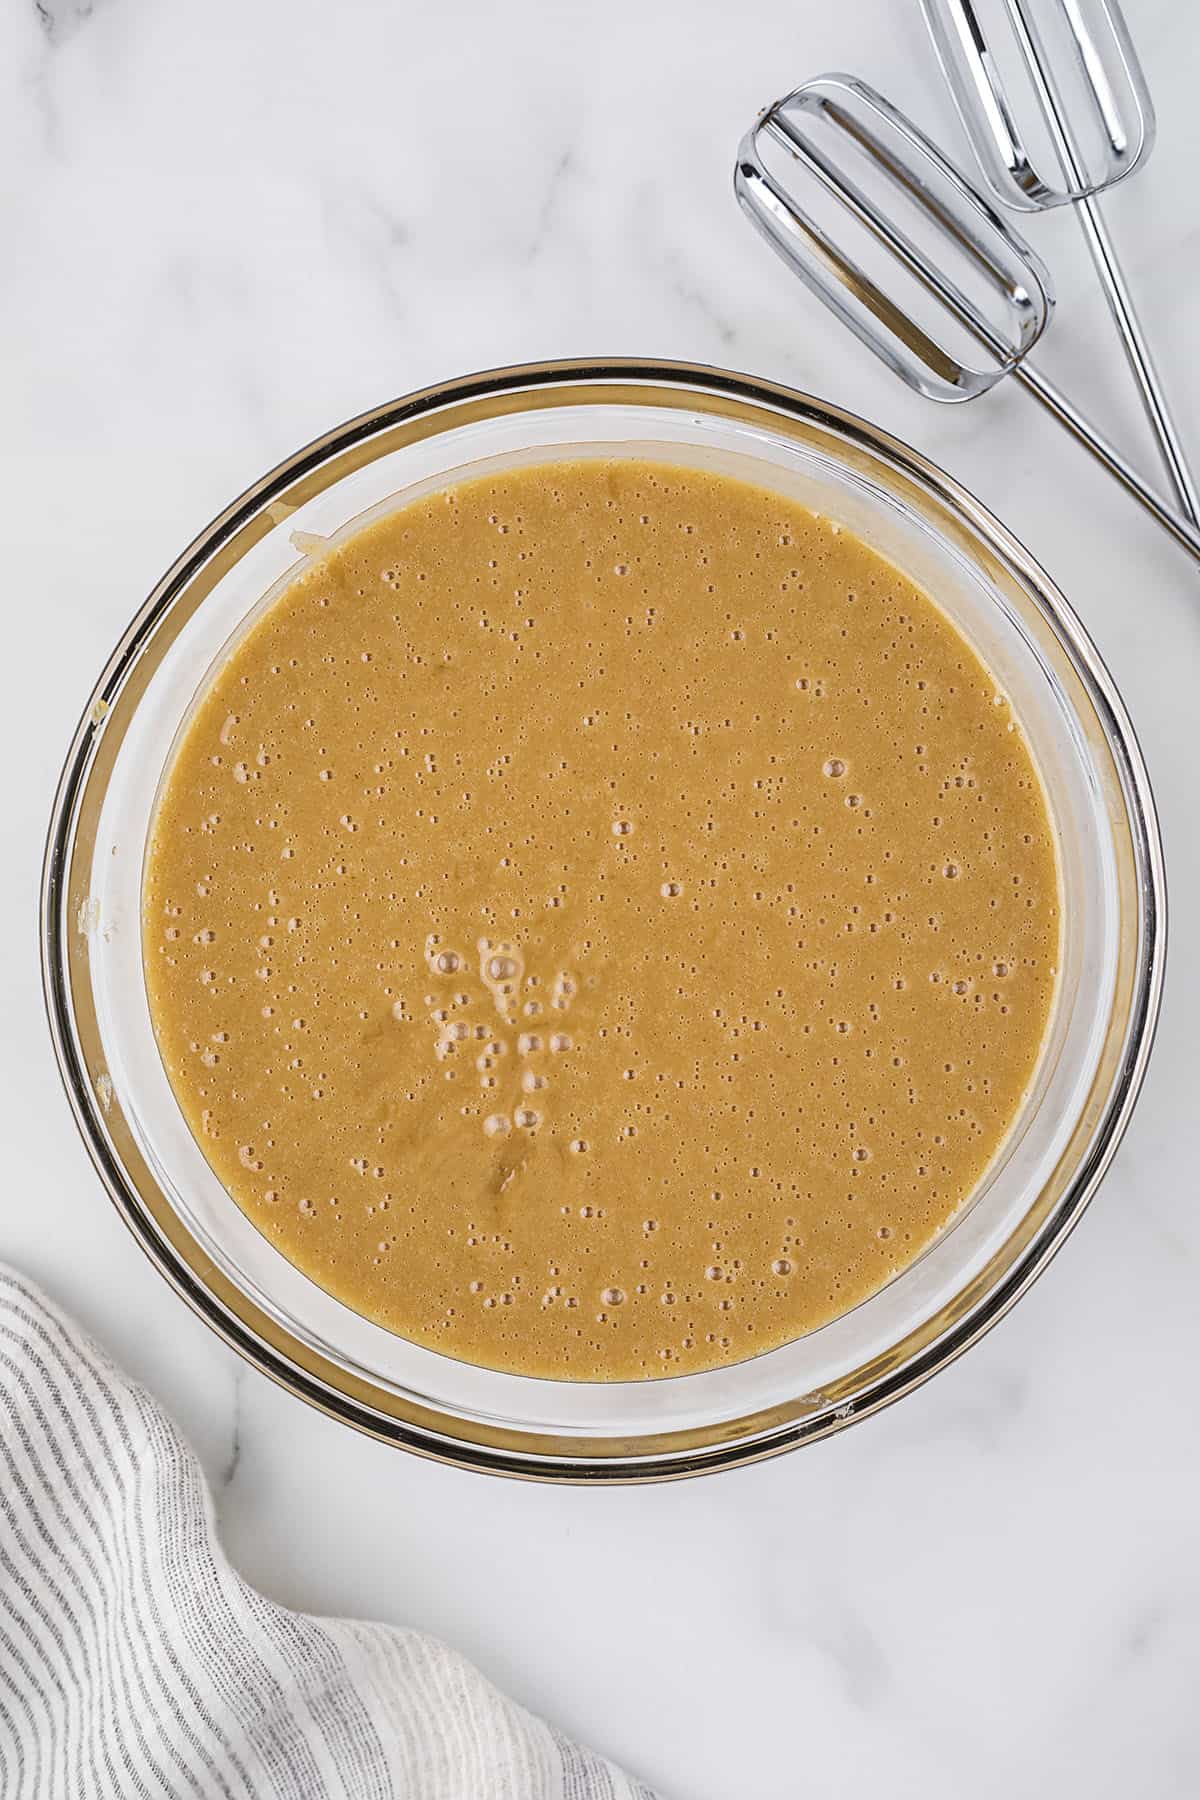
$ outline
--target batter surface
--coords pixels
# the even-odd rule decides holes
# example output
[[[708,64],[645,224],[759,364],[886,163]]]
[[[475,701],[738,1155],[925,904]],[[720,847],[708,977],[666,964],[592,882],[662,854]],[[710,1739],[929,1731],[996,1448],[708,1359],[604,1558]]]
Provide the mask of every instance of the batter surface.
[[[1056,983],[1060,901],[1050,820],[1020,724],[975,652],[932,602],[853,535],[762,489],[651,461],[553,463],[467,483],[393,513],[306,568],[242,638],[200,699],[166,779],[149,842],[144,895],[145,960],[155,1029],[174,1092],[209,1162],[236,1202],[289,1259],[353,1308],[419,1343],[482,1364],[536,1375],[594,1379],[676,1374],[743,1358],[818,1327],[868,1295],[925,1247],[971,1192],[1006,1132],[1034,1069]]]

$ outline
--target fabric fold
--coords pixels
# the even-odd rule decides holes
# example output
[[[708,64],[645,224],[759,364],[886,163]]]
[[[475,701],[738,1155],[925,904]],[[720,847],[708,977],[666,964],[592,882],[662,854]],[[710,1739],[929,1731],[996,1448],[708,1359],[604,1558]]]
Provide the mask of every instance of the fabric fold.
[[[217,1542],[211,1497],[195,1456],[152,1396],[122,1375],[89,1339],[18,1274],[0,1267],[0,1795],[16,1800],[402,1800],[654,1800],[649,1790],[501,1695],[464,1657],[418,1630],[295,1614],[266,1600],[233,1570]]]

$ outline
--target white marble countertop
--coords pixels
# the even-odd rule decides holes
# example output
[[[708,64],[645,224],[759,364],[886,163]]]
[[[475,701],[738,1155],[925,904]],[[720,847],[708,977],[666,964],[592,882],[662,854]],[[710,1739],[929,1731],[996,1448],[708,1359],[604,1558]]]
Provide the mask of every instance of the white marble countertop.
[[[268,1593],[298,1607],[415,1623],[453,1640],[516,1696],[628,1765],[673,1800],[1058,1795],[1184,1797],[1200,1790],[1200,1407],[1200,1108],[1196,699],[1200,651],[1200,575],[1016,389],[941,411],[904,393],[799,290],[740,222],[729,188],[735,142],[760,103],[829,66],[863,73],[957,144],[913,0],[608,1],[446,0],[429,9],[374,0],[14,0],[1,17],[0,341],[3,345],[6,634],[0,1080],[9,1183],[0,1215],[0,1252],[41,1281],[167,1402],[204,1457],[234,1561]],[[804,386],[873,417],[951,467],[1032,547],[1084,614],[1132,709],[1155,779],[1166,839],[1175,928],[1159,1043],[1135,1123],[1087,1219],[1042,1281],[977,1349],[913,1397],[835,1440],[741,1473],[652,1489],[586,1493],[487,1480],[419,1462],[327,1422],[241,1364],[170,1294],[105,1200],[69,1121],[43,1026],[33,931],[42,834],[62,753],[101,660],[162,568],[225,501],[296,445],[365,406],[448,374],[524,359],[595,352],[714,361]],[[1196,355],[1200,22],[1170,0],[1131,0],[1127,10],[1159,106],[1159,149],[1108,210],[1185,425],[1200,459],[1200,360]],[[1029,227],[1056,272],[1061,304],[1042,359],[1091,411],[1147,456],[1138,413],[1071,220]]]

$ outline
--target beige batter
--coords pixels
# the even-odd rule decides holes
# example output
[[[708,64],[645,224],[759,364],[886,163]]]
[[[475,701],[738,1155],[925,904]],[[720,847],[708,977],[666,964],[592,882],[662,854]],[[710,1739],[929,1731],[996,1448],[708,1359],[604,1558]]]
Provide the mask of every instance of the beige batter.
[[[974,651],[930,600],[851,534],[774,495],[729,479],[645,461],[555,463],[468,483],[391,514],[303,572],[243,638],[202,696],[169,772],[151,835],[145,883],[145,960],[158,1042],[178,1100],[209,1161],[234,1199],[290,1260],[355,1309],[421,1344],[499,1369],[584,1380],[674,1374],[737,1360],[814,1329],[870,1294],[929,1243],[971,1191],[1006,1133],[1034,1069],[1055,986],[1060,911],[1051,822],[1019,723]]]

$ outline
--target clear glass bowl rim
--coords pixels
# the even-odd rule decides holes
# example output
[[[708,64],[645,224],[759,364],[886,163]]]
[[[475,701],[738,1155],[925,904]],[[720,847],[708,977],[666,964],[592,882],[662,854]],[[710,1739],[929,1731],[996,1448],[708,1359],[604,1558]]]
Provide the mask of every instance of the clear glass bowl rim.
[[[51,814],[43,869],[40,936],[44,995],[51,1036],[68,1100],[90,1157],[123,1218],[156,1266],[199,1316],[245,1358],[293,1394],[359,1430],[437,1460],[490,1473],[588,1484],[666,1480],[751,1462],[830,1434],[889,1405],[954,1360],[1003,1316],[1051,1260],[1094,1194],[1128,1123],[1145,1074],[1161,1002],[1166,928],[1166,886],[1160,837],[1148,774],[1122,699],[1080,620],[1035,559],[967,489],[911,447],[844,409],[779,384],[705,365],[620,358],[520,365],[452,379],[369,410],[314,440],[266,474],[212,521],[164,574],[124,633],[93,690],[67,755]],[[1043,1225],[997,1281],[910,1357],[868,1381],[851,1401],[756,1430],[751,1419],[744,1433],[713,1432],[712,1440],[631,1452],[619,1445],[588,1455],[575,1446],[534,1450],[502,1431],[482,1429],[473,1440],[440,1429],[437,1417],[402,1416],[353,1379],[330,1382],[278,1325],[251,1306],[234,1306],[198,1248],[167,1232],[115,1153],[79,1039],[74,1000],[68,881],[76,850],[81,800],[93,770],[99,727],[150,639],[199,572],[243,529],[307,476],[409,422],[424,435],[437,430],[436,415],[475,404],[509,410],[581,400],[585,393],[597,400],[673,396],[742,407],[762,424],[790,420],[825,431],[903,475],[956,516],[1023,585],[1069,656],[1103,727],[1106,745],[1120,773],[1135,868],[1138,934],[1123,1054],[1087,1151]]]

